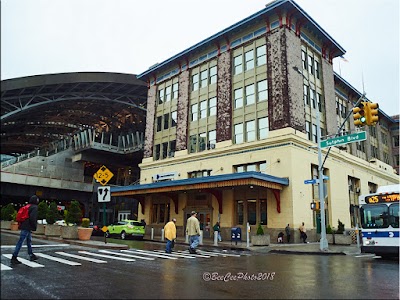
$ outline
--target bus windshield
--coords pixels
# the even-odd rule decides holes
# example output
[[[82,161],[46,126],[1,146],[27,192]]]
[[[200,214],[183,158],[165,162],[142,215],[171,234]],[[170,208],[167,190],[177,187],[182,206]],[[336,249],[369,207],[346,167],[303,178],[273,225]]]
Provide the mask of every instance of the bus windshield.
[[[360,210],[361,214],[361,218],[362,228],[368,229],[375,228],[388,228],[390,224],[394,228],[399,228],[399,203],[394,203],[389,206],[383,204],[367,205],[363,205]]]

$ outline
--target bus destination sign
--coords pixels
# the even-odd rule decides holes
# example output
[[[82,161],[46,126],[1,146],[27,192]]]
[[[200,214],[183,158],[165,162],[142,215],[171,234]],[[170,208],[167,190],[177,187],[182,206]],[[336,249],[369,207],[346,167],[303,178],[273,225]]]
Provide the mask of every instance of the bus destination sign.
[[[399,193],[396,193],[392,194],[384,194],[378,195],[366,196],[365,199],[366,203],[370,204],[381,203],[399,202]]]

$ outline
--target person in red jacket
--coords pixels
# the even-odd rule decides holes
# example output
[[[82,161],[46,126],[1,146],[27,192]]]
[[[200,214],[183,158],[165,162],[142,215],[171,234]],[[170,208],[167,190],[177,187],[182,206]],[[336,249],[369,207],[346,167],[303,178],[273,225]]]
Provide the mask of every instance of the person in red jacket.
[[[29,257],[31,261],[39,259],[33,254],[32,247],[32,237],[31,232],[36,231],[37,227],[38,207],[39,199],[36,195],[30,196],[29,204],[31,204],[29,208],[29,218],[21,223],[20,228],[21,232],[20,233],[20,237],[16,245],[11,261],[12,264],[19,264],[21,263],[17,258],[20,250],[25,239],[26,239],[27,248]]]

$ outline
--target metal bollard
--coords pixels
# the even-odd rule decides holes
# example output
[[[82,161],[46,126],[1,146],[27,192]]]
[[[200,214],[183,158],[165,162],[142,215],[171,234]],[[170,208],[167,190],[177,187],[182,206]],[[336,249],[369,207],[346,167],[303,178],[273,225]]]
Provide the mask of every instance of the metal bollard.
[[[151,240],[155,239],[154,238],[154,228],[151,228]]]
[[[248,222],[247,221],[246,240],[246,244],[247,248],[249,248],[250,240],[250,226]]]
[[[214,246],[218,246],[218,231],[214,231]]]
[[[161,241],[164,241],[164,230],[162,227],[161,232]]]
[[[204,231],[200,230],[199,245],[203,245],[203,232]]]

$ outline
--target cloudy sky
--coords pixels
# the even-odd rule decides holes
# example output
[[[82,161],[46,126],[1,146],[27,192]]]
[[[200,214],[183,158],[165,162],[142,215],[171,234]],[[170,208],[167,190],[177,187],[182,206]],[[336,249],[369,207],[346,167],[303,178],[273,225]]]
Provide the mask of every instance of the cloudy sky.
[[[250,0],[153,0],[145,1],[123,0],[1,0],[1,79],[62,72],[97,71],[139,74],[155,63],[161,62],[260,10],[270,1]],[[334,70],[339,74],[361,93],[365,90],[368,99],[379,103],[382,110],[391,116],[399,113],[399,0],[295,0],[332,38],[346,50],[345,58],[347,62],[338,58],[334,60]]]

